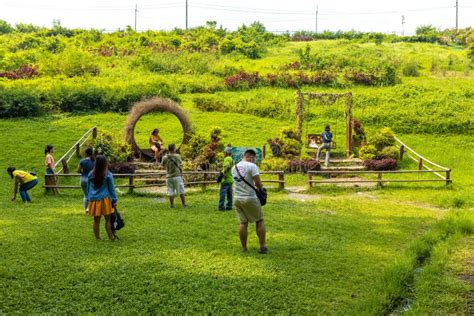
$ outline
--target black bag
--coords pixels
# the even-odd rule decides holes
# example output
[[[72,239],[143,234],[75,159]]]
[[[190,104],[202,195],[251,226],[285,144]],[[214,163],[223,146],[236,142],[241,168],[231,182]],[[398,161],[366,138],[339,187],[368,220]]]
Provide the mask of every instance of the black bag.
[[[114,234],[114,236],[118,238],[115,234],[115,231],[122,229],[125,225],[125,223],[123,219],[117,209],[117,208],[114,207],[114,211],[111,216],[111,222],[112,230]]]
[[[262,206],[266,205],[267,201],[267,192],[265,188],[259,189],[256,188],[251,184],[247,181],[245,179],[240,173],[237,166],[236,164],[235,169],[240,179],[253,189],[255,190],[257,197],[261,205]]]
[[[216,181],[217,183],[221,183],[223,179],[224,175],[224,174],[223,172],[219,172],[219,173],[216,177]]]

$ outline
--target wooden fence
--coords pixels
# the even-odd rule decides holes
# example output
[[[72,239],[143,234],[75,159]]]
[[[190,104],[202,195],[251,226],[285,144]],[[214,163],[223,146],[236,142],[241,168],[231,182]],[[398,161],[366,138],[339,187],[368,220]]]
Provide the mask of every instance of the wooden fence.
[[[451,169],[444,167],[429,160],[419,154],[402,142],[399,138],[395,137],[396,142],[395,146],[400,150],[400,161],[406,156],[414,161],[418,164],[418,170],[405,170],[383,171],[370,171],[366,170],[350,171],[338,171],[334,170],[318,171],[309,171],[307,174],[308,178],[307,183],[311,187],[315,184],[332,183],[330,184],[347,183],[377,183],[377,185],[381,186],[385,183],[392,182],[403,182],[407,183],[414,182],[443,182],[447,185],[452,183],[451,176]],[[351,176],[358,175],[361,174],[377,175],[377,179],[316,179],[312,178],[316,176],[346,175]],[[383,178],[384,175],[393,175],[395,174],[431,174],[435,176],[433,179],[391,179]]]
[[[114,174],[114,178],[119,179],[128,178],[128,184],[117,184],[116,188],[128,188],[131,193],[136,188],[159,187],[166,186],[166,171],[158,171],[154,172],[148,172],[128,174]],[[185,186],[191,186],[200,185],[204,186],[218,184],[215,180],[218,173],[214,171],[184,171],[183,174]],[[284,189],[285,185],[284,171],[273,171],[271,172],[261,172],[260,175],[266,175],[277,176],[277,179],[262,179],[262,183],[274,183],[278,184],[279,189]],[[80,175],[76,173],[72,174],[63,174],[45,175],[45,183],[49,183],[49,177],[61,177],[76,178],[78,184]],[[80,185],[65,185],[51,184],[49,185],[44,185],[44,188],[69,189],[80,189]]]
[[[68,164],[74,155],[80,158],[80,148],[91,138],[96,140],[97,134],[97,127],[94,126],[81,136],[81,137],[55,164],[55,170],[57,174],[63,173],[68,175],[69,171],[69,166]],[[60,169],[56,168],[61,165]],[[47,183],[49,182],[44,182]]]

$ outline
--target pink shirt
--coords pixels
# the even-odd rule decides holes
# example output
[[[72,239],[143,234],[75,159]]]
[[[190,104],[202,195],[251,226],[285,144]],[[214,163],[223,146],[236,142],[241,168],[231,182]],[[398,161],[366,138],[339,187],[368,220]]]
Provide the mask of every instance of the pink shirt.
[[[51,154],[47,154],[46,157],[45,162],[45,166],[48,168],[54,169],[55,165],[54,159],[52,155]]]

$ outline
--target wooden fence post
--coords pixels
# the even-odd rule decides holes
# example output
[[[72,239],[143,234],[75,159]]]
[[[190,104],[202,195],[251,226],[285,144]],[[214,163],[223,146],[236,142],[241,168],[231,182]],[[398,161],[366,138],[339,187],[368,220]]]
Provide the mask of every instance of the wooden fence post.
[[[63,173],[65,174],[69,174],[69,169],[68,164],[66,160],[67,159],[62,159],[64,160],[61,160],[63,168]]]
[[[424,159],[420,158],[418,164],[418,169],[421,170],[423,169],[423,160]]]
[[[452,183],[452,179],[451,181],[450,176],[451,170],[450,169],[446,171],[446,185],[447,185]]]
[[[310,171],[309,170],[307,174],[308,176],[308,183],[310,188],[314,187],[313,186],[311,180],[312,182],[312,175]]]
[[[130,176],[129,177],[129,193],[133,193],[134,189],[134,176],[132,175]]]
[[[403,158],[405,151],[405,147],[406,146],[402,145],[400,147],[400,161],[404,159]]]
[[[265,143],[262,147],[262,159],[265,159],[266,155],[266,145]]]
[[[206,171],[204,174],[204,183],[205,181],[206,182],[208,178],[208,174]],[[204,191],[207,187],[207,184],[205,183],[203,185],[203,186]]]
[[[98,138],[97,137],[97,127],[94,127],[92,133],[93,140],[94,139]]]
[[[378,183],[377,181],[377,185],[381,187],[383,186],[382,179],[382,172],[379,172],[377,177]]]
[[[81,156],[80,151],[80,145],[78,142],[75,147],[76,147],[75,150],[76,152],[76,156],[79,157]]]
[[[283,190],[285,188],[284,177],[284,172],[280,172],[278,175],[278,180],[280,181],[279,184],[279,189]]]

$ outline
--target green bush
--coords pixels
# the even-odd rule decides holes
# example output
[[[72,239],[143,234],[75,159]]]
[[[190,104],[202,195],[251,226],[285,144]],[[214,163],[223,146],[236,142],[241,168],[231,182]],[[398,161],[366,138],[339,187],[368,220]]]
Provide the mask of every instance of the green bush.
[[[371,145],[365,145],[361,147],[359,151],[359,158],[362,160],[371,160],[376,158],[378,153],[378,152],[375,146]]]
[[[288,166],[288,160],[284,158],[272,157],[273,158],[269,158],[263,159],[260,165],[261,170],[266,171],[283,171],[287,170]]]
[[[403,75],[409,77],[417,77],[420,75],[419,70],[421,66],[419,61],[414,59],[409,61],[403,66]]]
[[[18,89],[20,88],[7,89],[1,86],[0,87],[0,118],[25,117],[31,117],[35,116],[40,115],[43,111],[41,103],[41,99],[39,95],[35,90],[31,89]]]
[[[123,141],[107,133],[100,133],[95,140],[92,140],[87,143],[85,147],[91,147],[96,155],[103,155],[107,157],[109,163],[117,163],[130,161],[133,157],[133,151],[130,145]]]
[[[397,147],[393,146],[389,146],[384,148],[380,152],[377,157],[379,159],[394,159],[398,161],[400,157],[400,151]]]
[[[373,145],[379,151],[380,151],[384,148],[389,146],[393,146],[395,144],[395,140],[393,131],[390,128],[386,127],[381,129],[369,139],[369,143]]]

